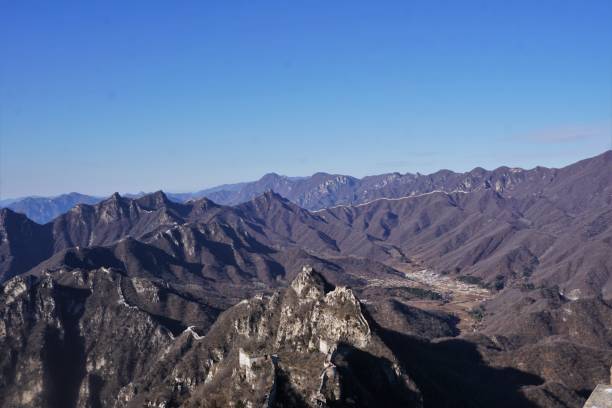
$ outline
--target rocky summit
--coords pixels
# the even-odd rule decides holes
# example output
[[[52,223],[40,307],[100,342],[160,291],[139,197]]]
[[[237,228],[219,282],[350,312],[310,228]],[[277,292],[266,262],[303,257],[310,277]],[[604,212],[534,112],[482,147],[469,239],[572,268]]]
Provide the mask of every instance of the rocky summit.
[[[4,286],[2,296],[0,339],[3,350],[1,398],[5,407],[76,406],[152,407],[277,406],[372,406],[381,403],[387,406],[423,406],[422,397],[418,388],[392,350],[386,346],[375,323],[370,319],[354,293],[346,287],[334,287],[310,267],[305,266],[286,289],[244,300],[223,312],[205,334],[199,334],[200,329],[161,317],[141,306],[141,302],[159,302],[162,289],[148,282],[130,279],[115,271],[103,268],[91,272],[73,271],[66,276],[25,279],[16,277]],[[185,301],[183,308],[197,307]]]

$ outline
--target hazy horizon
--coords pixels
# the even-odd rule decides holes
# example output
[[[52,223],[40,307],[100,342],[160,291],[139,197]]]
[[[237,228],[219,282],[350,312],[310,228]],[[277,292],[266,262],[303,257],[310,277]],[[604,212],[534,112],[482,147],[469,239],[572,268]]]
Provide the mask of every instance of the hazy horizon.
[[[198,191],[211,189],[227,185],[252,182],[256,181],[268,174],[275,173],[279,176],[293,178],[307,178],[318,172],[316,172],[306,175],[290,175],[279,173],[272,170],[253,179],[245,180],[239,180],[232,182],[196,187],[186,190],[179,190],[161,187],[148,190],[118,191],[116,190],[104,192],[100,194],[89,193],[86,191],[65,191],[55,194],[44,195],[34,194],[12,197],[1,197],[0,201],[7,201],[29,197],[35,198],[36,197],[42,198],[55,197],[66,194],[78,193],[80,194],[101,197],[107,197],[117,192],[121,195],[128,195],[149,194],[158,191],[162,191],[168,194],[174,194],[193,193]],[[367,174],[356,176],[352,174],[342,173],[330,173],[340,175],[351,176],[359,178],[383,174],[394,173],[406,174],[408,173],[425,175],[426,176],[438,171],[447,170],[462,173],[468,172],[478,167],[482,167],[486,170],[494,170],[499,167],[520,168],[525,170],[529,170],[542,165],[537,165],[530,167],[513,166],[505,164],[500,164],[499,166],[488,168],[481,166],[476,166],[463,170],[457,170],[446,168],[440,168],[431,172],[426,173],[417,171],[413,172],[407,172],[391,171],[383,173]],[[587,157],[582,158],[557,166],[542,166],[552,168],[562,168],[573,163],[600,155],[608,151],[612,151],[612,149],[606,149],[600,153]]]

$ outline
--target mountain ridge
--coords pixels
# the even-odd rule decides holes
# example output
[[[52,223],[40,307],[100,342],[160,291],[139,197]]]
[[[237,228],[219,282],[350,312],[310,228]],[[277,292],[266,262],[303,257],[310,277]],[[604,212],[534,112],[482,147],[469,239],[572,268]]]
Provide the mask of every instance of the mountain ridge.
[[[554,177],[560,170],[586,162],[609,159],[612,155],[612,149],[601,154],[561,168],[548,168],[539,166],[529,169],[501,166],[493,170],[488,170],[478,167],[466,172],[454,172],[450,170],[440,170],[427,175],[395,172],[358,178],[346,175],[319,172],[307,177],[293,177],[283,176],[276,173],[269,173],[255,181],[221,185],[190,193],[166,193],[171,200],[181,202],[207,197],[220,204],[233,205],[248,201],[268,190],[274,190],[304,208],[310,210],[318,210],[337,205],[359,204],[379,198],[395,198],[426,193],[437,189],[441,191],[465,190],[470,191],[480,188],[496,188],[505,189],[531,176]],[[70,193],[52,197],[27,197],[19,199],[4,200],[4,206],[26,214],[31,219],[39,223],[46,223],[79,203],[95,204],[104,198],[75,193]],[[125,194],[131,198],[137,198],[147,193]]]

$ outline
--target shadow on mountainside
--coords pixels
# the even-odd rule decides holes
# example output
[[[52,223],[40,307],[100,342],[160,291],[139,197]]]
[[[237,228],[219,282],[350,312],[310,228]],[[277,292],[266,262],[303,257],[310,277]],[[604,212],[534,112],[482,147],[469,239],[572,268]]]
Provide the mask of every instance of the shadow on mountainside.
[[[275,408],[308,408],[308,404],[296,389],[292,385],[288,375],[282,368],[278,367],[276,375],[276,397],[272,406]]]
[[[90,290],[78,289],[57,285],[52,289],[55,293],[54,298],[56,302],[58,315],[62,328],[48,327],[44,334],[45,340],[42,355],[46,396],[50,408],[76,407],[78,401],[79,385],[86,374],[85,363],[86,363],[84,337],[80,334],[79,321],[84,311],[83,305],[91,293]]]
[[[379,328],[379,334],[385,343],[401,361],[403,366],[422,392],[425,407],[447,408],[470,407],[536,407],[519,391],[522,386],[543,384],[544,380],[538,376],[520,371],[513,368],[497,368],[486,365],[475,344],[462,339],[451,339],[438,342],[430,342],[385,329]]]
[[[332,360],[340,375],[339,379],[343,397],[338,400],[327,403],[331,407],[372,407],[376,406],[385,407],[404,407],[419,406],[419,397],[414,389],[409,388],[408,379],[397,374],[393,367],[393,363],[384,357],[377,356],[345,343],[340,343]]]

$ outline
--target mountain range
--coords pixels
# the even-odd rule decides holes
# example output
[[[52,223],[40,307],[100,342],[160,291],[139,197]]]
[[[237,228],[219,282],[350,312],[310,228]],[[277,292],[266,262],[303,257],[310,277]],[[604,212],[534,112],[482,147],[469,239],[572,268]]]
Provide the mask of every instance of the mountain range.
[[[547,181],[555,178],[562,169],[539,167],[528,170],[503,166],[491,171],[479,167],[461,174],[444,169],[430,175],[391,173],[365,177],[360,179],[351,176],[323,173],[317,173],[309,177],[289,177],[270,172],[257,181],[223,185],[190,193],[167,193],[168,198],[177,202],[184,202],[206,197],[219,204],[234,205],[246,202],[270,190],[279,194],[305,209],[314,211],[338,205],[353,205],[362,204],[380,198],[398,198],[434,192],[466,192],[479,191],[492,188],[496,191],[506,191],[506,195],[511,195],[513,191],[524,194],[526,189],[537,190],[544,187]],[[95,204],[105,198],[75,193],[69,193],[53,197],[40,197],[34,196],[0,201],[0,207],[5,207],[24,214],[34,221],[42,224],[48,222],[78,204]],[[147,194],[141,192],[136,194],[126,194],[125,197],[136,198]]]
[[[113,196],[76,205],[41,224],[9,208],[0,210],[0,366],[0,405],[9,407],[204,406],[507,406],[580,407],[596,384],[608,379],[612,354],[612,154],[608,152],[560,169],[476,169],[464,174],[442,171],[427,176],[391,174],[360,179],[320,173],[297,179],[270,174],[260,180],[179,197],[159,192],[133,197]]]

